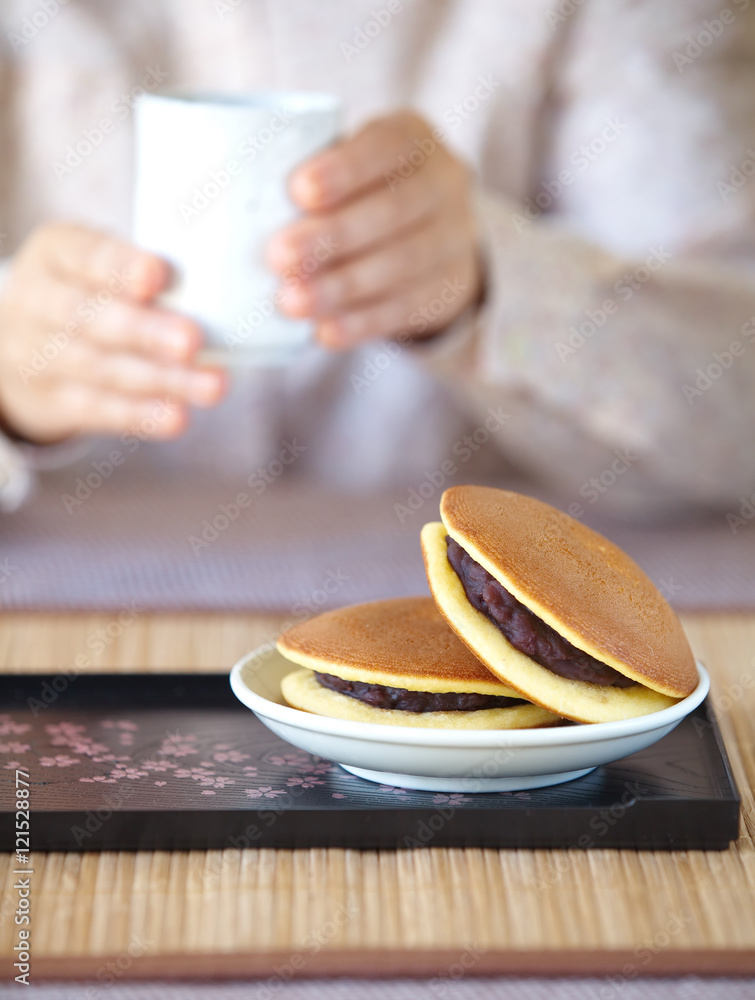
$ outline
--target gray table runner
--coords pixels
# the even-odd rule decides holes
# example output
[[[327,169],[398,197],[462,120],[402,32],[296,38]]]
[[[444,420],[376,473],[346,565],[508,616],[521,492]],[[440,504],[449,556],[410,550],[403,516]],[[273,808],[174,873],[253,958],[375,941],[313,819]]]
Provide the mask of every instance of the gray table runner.
[[[189,984],[150,983],[134,984],[71,983],[31,986],[24,995],[43,1000],[82,1000],[107,994],[108,1000],[283,1000],[429,1000],[443,997],[447,1000],[602,1000],[740,1000],[750,1000],[755,994],[755,980],[746,980],[685,978],[670,980],[629,979],[618,975],[614,977],[583,979],[469,979],[458,981],[441,977],[431,980],[321,980],[285,982],[275,978],[244,982]],[[12,987],[8,986],[5,993],[0,985],[0,995],[10,995]]]
[[[439,490],[414,511],[408,505],[408,488],[364,496],[345,495],[297,479],[273,481],[258,495],[241,478],[235,483],[186,473],[179,477],[132,465],[91,488],[70,469],[46,474],[34,502],[14,514],[0,516],[0,610],[113,610],[134,602],[142,609],[281,612],[294,613],[378,598],[427,592],[418,533],[424,521],[438,519]],[[631,554],[678,609],[755,609],[755,519],[733,532],[722,515],[707,520],[648,528],[608,522],[591,522]]]

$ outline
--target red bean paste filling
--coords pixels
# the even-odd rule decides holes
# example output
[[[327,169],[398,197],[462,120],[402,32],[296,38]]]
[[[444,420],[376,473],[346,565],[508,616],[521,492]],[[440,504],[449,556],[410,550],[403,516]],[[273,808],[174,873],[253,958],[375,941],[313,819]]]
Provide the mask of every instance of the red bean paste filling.
[[[446,536],[448,561],[460,579],[469,602],[499,629],[512,646],[555,674],[565,678],[583,681],[604,686],[629,687],[636,683],[619,672],[586,653],[578,649],[535,615],[512,595],[478,563],[450,536]]]
[[[346,680],[340,677],[324,673],[315,673],[316,679],[322,686],[356,699],[374,707],[384,709],[393,709],[415,713],[457,711],[472,711],[491,708],[502,708],[525,704],[523,700],[509,697],[471,693],[435,693],[409,690],[362,682]]]

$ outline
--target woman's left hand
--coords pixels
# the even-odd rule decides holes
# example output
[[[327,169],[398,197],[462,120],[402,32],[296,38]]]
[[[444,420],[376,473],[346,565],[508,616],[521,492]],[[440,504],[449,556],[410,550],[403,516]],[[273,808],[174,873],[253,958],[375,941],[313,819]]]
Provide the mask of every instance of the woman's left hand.
[[[373,339],[408,335],[414,337],[430,336],[450,324],[466,307],[479,299],[483,282],[478,240],[471,202],[470,169],[434,137],[430,124],[412,112],[402,112],[371,122],[351,138],[317,155],[297,169],[290,180],[290,194],[306,215],[274,235],[268,246],[268,262],[283,277],[277,300],[279,308],[290,317],[311,317],[316,321],[318,340],[328,348],[345,349]]]

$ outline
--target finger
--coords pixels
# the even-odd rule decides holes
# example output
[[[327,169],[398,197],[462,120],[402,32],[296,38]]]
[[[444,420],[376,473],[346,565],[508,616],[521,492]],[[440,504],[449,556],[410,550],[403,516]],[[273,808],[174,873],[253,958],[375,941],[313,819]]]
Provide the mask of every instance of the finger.
[[[58,386],[52,403],[61,411],[70,415],[71,426],[81,433],[112,434],[129,433],[139,438],[168,439],[176,437],[187,427],[188,413],[186,405],[172,399],[141,399],[106,391],[82,383],[68,382]]]
[[[124,294],[138,301],[148,301],[168,285],[170,278],[170,266],[160,258],[136,247],[101,233],[70,224],[53,224],[38,232],[44,256],[52,269],[63,277],[77,281],[94,290],[107,289],[115,294]]]
[[[393,191],[382,187],[349,204],[326,215],[303,218],[275,235],[268,244],[267,258],[271,267],[291,280],[336,264],[345,258],[428,221],[431,216],[448,207],[446,179],[442,171],[434,170],[423,176],[414,176]],[[311,269],[308,264],[309,260],[316,263]]]
[[[330,269],[308,281],[284,285],[279,294],[279,305],[284,312],[295,317],[313,316],[319,318],[340,312],[385,294],[389,290],[412,283],[430,272],[440,270],[447,260],[459,254],[460,249],[469,242],[469,235],[465,234],[463,220],[455,217],[434,218],[429,224],[407,233],[402,239],[384,244],[360,257],[352,258],[341,266]]]
[[[369,340],[393,337],[405,332],[417,337],[428,335],[452,322],[476,295],[475,270],[466,256],[460,259],[458,268],[449,268],[447,277],[437,277],[423,280],[393,296],[323,321],[318,326],[318,338],[323,345],[335,349],[344,349]]]
[[[140,306],[124,301],[115,301],[99,312],[86,328],[88,339],[100,347],[113,351],[138,352],[146,356],[170,362],[187,362],[195,355],[202,342],[202,331],[198,325],[187,317],[160,309]]]
[[[85,340],[73,343],[58,359],[54,374],[59,381],[74,381],[104,391],[137,397],[169,396],[199,407],[208,407],[216,404],[225,393],[225,373],[215,369],[202,369],[160,365],[138,355],[99,351]]]
[[[412,113],[401,113],[369,123],[351,138],[319,154],[297,169],[291,178],[290,188],[293,199],[304,209],[310,211],[321,211],[354,197],[361,192],[384,181],[385,174],[396,169],[401,157],[427,160],[439,147],[424,119]]]
[[[202,342],[202,333],[198,325],[186,317],[153,307],[146,307],[115,297],[107,290],[93,293],[68,281],[53,278],[45,281],[45,293],[34,300],[33,307],[36,317],[44,331],[42,339],[54,334],[58,342],[64,342],[84,334],[86,338],[99,345],[114,350],[134,351],[169,361],[186,361],[195,354]]]

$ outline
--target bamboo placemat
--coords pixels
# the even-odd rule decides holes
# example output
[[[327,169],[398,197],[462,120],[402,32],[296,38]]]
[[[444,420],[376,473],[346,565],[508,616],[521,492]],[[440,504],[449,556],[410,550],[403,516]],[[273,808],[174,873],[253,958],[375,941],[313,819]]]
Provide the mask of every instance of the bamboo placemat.
[[[641,975],[704,973],[727,975],[755,972],[755,813],[753,809],[755,686],[755,616],[709,615],[684,619],[696,653],[710,667],[720,724],[743,799],[741,836],[728,852],[518,851],[427,849],[392,852],[362,852],[345,850],[169,852],[35,855],[32,918],[34,979],[62,977],[167,977],[266,975],[425,975],[445,984],[451,977],[497,973],[611,975],[626,983]],[[133,670],[136,662],[146,671],[225,670],[241,653],[274,632],[276,619],[174,615],[136,618],[89,660],[93,670]],[[73,662],[78,652],[91,651],[91,637],[117,631],[110,616],[9,615],[0,630],[0,656],[4,670],[50,671]],[[1,855],[0,878],[5,893],[0,908],[0,956],[7,975],[15,940],[13,879],[10,855]]]

